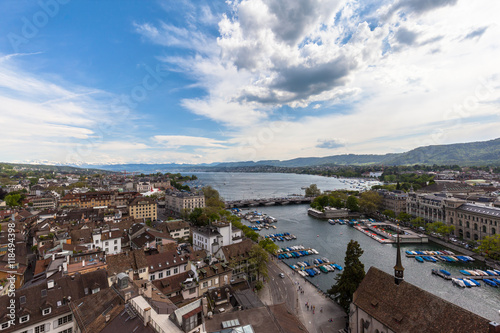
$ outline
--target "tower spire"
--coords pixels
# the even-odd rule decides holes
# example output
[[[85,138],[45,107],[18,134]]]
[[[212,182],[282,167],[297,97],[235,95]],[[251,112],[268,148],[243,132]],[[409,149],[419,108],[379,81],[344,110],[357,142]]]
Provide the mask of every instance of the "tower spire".
[[[400,232],[399,227],[399,223],[397,226],[397,257],[396,264],[394,267],[395,277],[395,281],[396,285],[399,285],[404,279],[404,268],[402,265],[401,259],[400,244],[400,239],[399,234]]]

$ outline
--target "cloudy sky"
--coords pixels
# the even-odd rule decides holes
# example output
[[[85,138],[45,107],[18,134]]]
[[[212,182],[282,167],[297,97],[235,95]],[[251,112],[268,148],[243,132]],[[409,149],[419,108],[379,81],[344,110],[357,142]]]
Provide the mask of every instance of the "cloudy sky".
[[[229,161],[276,159],[356,153],[382,153],[407,151],[417,146],[486,140],[500,137],[500,28],[497,24],[500,0],[299,0],[155,1],[7,0],[0,3],[0,162],[38,161],[64,163],[205,163]]]

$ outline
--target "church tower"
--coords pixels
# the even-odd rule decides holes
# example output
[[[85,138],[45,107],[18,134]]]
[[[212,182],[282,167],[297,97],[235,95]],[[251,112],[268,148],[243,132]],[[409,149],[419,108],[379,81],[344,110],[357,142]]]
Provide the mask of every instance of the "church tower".
[[[404,268],[402,265],[401,259],[400,244],[400,239],[399,234],[400,230],[399,229],[399,224],[397,227],[397,257],[396,264],[394,267],[395,282],[397,286],[398,285],[404,280]]]

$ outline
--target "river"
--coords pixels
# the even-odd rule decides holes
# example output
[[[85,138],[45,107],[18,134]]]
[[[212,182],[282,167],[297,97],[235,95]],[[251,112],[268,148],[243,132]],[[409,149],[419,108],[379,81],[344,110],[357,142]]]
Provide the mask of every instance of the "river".
[[[325,221],[315,219],[307,215],[307,205],[290,205],[288,206],[271,206],[254,208],[261,212],[266,213],[278,219],[277,229],[259,231],[263,235],[278,232],[288,232],[297,236],[296,240],[278,243],[279,247],[298,245],[314,248],[319,251],[319,255],[305,257],[308,259],[286,259],[285,263],[290,264],[305,260],[311,261],[315,258],[325,257],[343,266],[345,253],[348,242],[352,239],[359,243],[364,252],[360,259],[365,266],[365,271],[374,266],[392,275],[396,257],[396,245],[381,244],[353,228],[346,225],[330,225]],[[443,262],[431,263],[427,262],[419,263],[414,258],[405,258],[404,250],[431,250],[444,248],[434,243],[423,245],[405,245],[401,247],[405,280],[450,302],[491,320],[499,321],[500,299],[500,289],[490,287],[481,282],[481,287],[461,289],[452,285],[451,281],[447,281],[430,273],[432,268],[445,268],[454,276],[460,276],[459,269],[485,268],[481,263],[456,264]],[[212,185],[227,200],[273,197],[281,197],[292,194],[303,194],[301,187],[316,183],[321,190],[333,190],[353,186],[338,179],[307,175],[262,173],[195,173],[198,178],[197,185]],[[307,278],[325,292],[333,283],[336,272],[327,274],[323,273],[313,278]],[[247,221],[243,220],[244,224],[251,225]]]

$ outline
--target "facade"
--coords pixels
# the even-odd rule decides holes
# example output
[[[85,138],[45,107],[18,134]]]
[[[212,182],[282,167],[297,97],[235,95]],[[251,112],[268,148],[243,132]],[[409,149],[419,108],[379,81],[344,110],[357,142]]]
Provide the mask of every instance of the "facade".
[[[205,208],[205,198],[203,193],[177,192],[167,192],[165,195],[165,209],[170,210],[179,215],[183,214],[185,212],[190,213],[196,208]]]
[[[446,199],[446,223],[455,227],[455,235],[460,238],[467,240],[480,240],[487,236],[491,236],[498,233],[500,225],[500,208],[468,203],[464,200],[453,198]]]
[[[249,261],[251,248],[252,250],[253,243],[250,239],[246,239],[238,243],[222,247],[214,256],[218,258],[223,262],[231,266],[232,270],[232,280],[241,279],[252,281],[256,280],[256,273],[254,268]]]
[[[191,265],[189,261],[189,256],[185,255],[181,255],[177,254],[177,251],[171,251],[169,252],[162,252],[157,254],[151,255],[146,257],[148,268],[149,280],[152,281],[187,272],[191,270]]]
[[[232,278],[232,269],[225,263],[218,263],[216,264],[202,267],[197,270],[198,278],[198,286],[199,296],[201,296],[209,290],[209,289],[223,287],[221,286],[229,285]]]
[[[242,234],[241,229],[233,228],[231,222],[216,221],[207,227],[193,230],[193,246],[194,250],[199,250],[203,249],[212,254],[216,253],[221,247],[241,242],[242,238]]]
[[[411,215],[417,217],[421,217],[427,222],[434,222],[439,221],[444,222],[446,218],[445,205],[445,201],[449,196],[445,193],[429,194],[410,192],[408,195],[406,203],[406,212]]]
[[[393,191],[381,190],[377,192],[382,198],[382,207],[381,211],[388,210],[395,211],[393,212],[397,215],[403,212],[406,212],[407,206],[407,199],[408,195],[402,191]]]
[[[119,230],[101,231],[103,230],[95,230],[92,234],[93,248],[101,248],[107,254],[116,254],[122,252],[122,248],[121,242],[122,232]]]
[[[98,192],[90,192],[79,194],[79,198],[80,202],[79,204],[81,208],[107,207],[110,206],[111,202],[112,192],[106,191],[102,191]]]
[[[129,208],[129,215],[137,219],[149,219],[153,221],[157,220],[157,203],[154,199],[147,197],[137,197],[130,203]]]
[[[182,220],[175,220],[171,221],[166,221],[166,229],[169,233],[171,237],[175,239],[179,239],[180,238],[185,239],[189,238],[190,234],[190,228],[189,223]]]
[[[54,197],[50,196],[43,196],[39,197],[36,197],[30,200],[33,205],[32,208],[36,210],[51,209],[52,209],[56,208],[57,204],[56,200]]]

